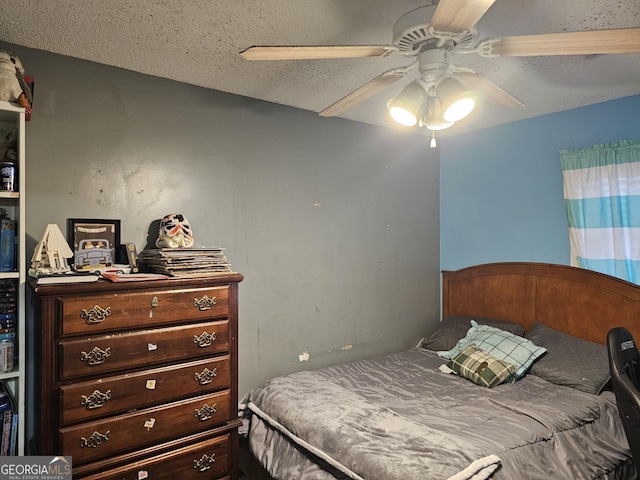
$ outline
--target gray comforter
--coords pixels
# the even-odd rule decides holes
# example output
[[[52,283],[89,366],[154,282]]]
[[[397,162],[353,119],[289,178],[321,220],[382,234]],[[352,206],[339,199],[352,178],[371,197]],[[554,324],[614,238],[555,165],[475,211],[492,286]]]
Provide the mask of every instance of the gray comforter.
[[[417,348],[405,352],[272,379],[250,393],[244,401],[243,415],[248,421],[248,435],[252,452],[278,480],[344,478],[379,480],[492,478],[497,479],[634,479],[628,446],[611,391],[598,396],[552,384],[530,374],[515,384],[505,384],[489,389],[478,386],[462,378],[438,371],[443,362],[433,351]]]

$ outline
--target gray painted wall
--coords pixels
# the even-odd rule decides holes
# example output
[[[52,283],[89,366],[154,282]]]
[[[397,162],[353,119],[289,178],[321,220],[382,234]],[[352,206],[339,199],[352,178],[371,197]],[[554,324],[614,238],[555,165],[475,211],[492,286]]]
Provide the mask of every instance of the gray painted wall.
[[[26,127],[28,258],[48,223],[57,223],[65,233],[67,218],[114,218],[122,220],[122,240],[135,243],[139,251],[158,234],[148,227],[167,213],[183,213],[191,222],[197,245],[224,246],[233,268],[246,276],[240,288],[240,394],[271,376],[409,348],[434,327],[439,315],[439,164],[437,150],[430,150],[426,138],[340,119],[324,119],[316,114],[183,84],[35,50],[0,44],[20,57],[28,73],[36,78],[33,120]],[[302,363],[299,359],[307,351],[310,360]]]

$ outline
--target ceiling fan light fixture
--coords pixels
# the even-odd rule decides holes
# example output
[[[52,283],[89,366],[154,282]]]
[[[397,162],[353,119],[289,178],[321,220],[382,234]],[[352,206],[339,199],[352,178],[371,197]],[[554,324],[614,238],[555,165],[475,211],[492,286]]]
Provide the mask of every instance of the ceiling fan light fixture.
[[[421,112],[424,106],[427,94],[425,88],[419,83],[415,81],[406,86],[397,97],[391,99],[387,102],[387,106],[390,116],[399,124],[409,127],[415,126],[421,117]]]
[[[435,123],[425,124],[424,126],[428,129],[434,131],[443,130],[448,128],[454,125],[454,122],[452,122],[440,121],[439,123]]]
[[[445,120],[443,116],[442,104],[440,99],[436,93],[435,89],[432,86],[429,90],[426,101],[426,111],[425,115],[421,121],[421,125],[430,130],[442,130],[450,127],[455,123]]]
[[[389,112],[391,117],[398,123],[404,126],[409,127],[415,126],[417,123],[417,117],[411,110],[408,106],[403,104],[403,102],[400,102],[395,99],[393,99],[388,105]]]
[[[465,98],[461,98],[455,101],[450,106],[446,108],[443,115],[444,119],[453,122],[461,120],[466,117],[474,110],[476,101],[474,98],[467,97]]]
[[[465,89],[455,78],[447,77],[437,86],[437,91],[443,106],[443,118],[449,122],[455,122],[461,120],[470,114],[474,110],[477,100],[477,95],[475,92]]]

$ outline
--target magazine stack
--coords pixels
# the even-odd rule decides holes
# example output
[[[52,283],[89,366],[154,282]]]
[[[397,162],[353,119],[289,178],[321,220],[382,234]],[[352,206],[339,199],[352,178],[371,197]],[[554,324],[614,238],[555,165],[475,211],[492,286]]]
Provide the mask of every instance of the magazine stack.
[[[218,247],[203,247],[199,248],[164,248],[143,250],[139,255],[139,262],[143,271],[168,275],[172,277],[185,278],[194,277],[209,276],[232,272],[230,265],[224,253],[224,248]]]

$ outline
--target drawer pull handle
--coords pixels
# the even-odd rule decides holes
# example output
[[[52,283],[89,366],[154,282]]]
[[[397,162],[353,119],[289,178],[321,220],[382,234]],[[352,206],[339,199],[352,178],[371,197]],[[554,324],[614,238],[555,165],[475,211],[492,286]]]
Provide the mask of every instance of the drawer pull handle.
[[[80,443],[80,448],[95,448],[104,443],[108,441],[110,436],[110,431],[108,431],[104,434],[100,434],[99,432],[95,431],[92,435],[87,438],[81,436]]]
[[[107,401],[111,399],[111,390],[108,390],[104,393],[103,393],[96,389],[93,393],[88,396],[82,395],[80,400],[80,404],[86,407],[87,410],[94,410],[100,408],[105,405]]]
[[[198,345],[198,347],[202,348],[210,346],[216,339],[216,333],[214,332],[210,334],[205,331],[200,335],[194,335],[194,343]]]
[[[202,422],[211,419],[213,415],[217,410],[217,404],[212,404],[214,405],[210,407],[207,403],[200,409],[194,409],[194,417],[198,418]]]
[[[211,383],[217,375],[217,367],[210,371],[206,366],[201,373],[195,373],[195,380],[201,385],[205,385]]]
[[[159,300],[157,296],[154,296],[151,300],[150,304],[152,308],[157,308],[159,305]]]
[[[80,317],[85,320],[87,324],[98,324],[105,320],[111,313],[110,306],[105,309],[97,305],[96,305],[88,311],[84,309],[81,310]]]
[[[94,347],[88,354],[84,351],[81,352],[81,361],[84,362],[88,366],[93,366],[101,364],[112,354],[109,346],[104,350]]]
[[[198,472],[204,472],[210,469],[213,463],[215,463],[215,452],[211,455],[204,454],[199,460],[193,460],[193,468],[198,470]]]
[[[205,311],[211,309],[215,304],[216,306],[216,297],[210,298],[206,295],[205,295],[199,300],[196,298],[194,298],[194,306],[196,307],[201,311]]]

